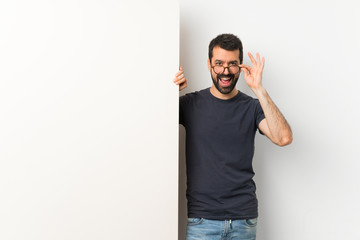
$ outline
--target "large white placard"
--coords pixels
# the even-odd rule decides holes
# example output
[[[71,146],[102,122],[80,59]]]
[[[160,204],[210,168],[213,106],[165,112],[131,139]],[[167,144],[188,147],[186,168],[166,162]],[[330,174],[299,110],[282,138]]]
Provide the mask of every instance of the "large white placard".
[[[178,161],[178,88],[171,82],[178,69],[179,28],[178,5],[176,0],[94,1],[77,0],[47,1],[14,0],[0,2],[0,239],[8,240],[103,239],[177,239]]]

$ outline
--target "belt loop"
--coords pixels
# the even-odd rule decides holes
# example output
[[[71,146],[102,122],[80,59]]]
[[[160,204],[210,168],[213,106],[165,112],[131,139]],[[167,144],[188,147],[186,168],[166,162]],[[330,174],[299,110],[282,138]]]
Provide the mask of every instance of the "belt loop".
[[[230,218],[229,222],[230,224],[230,229],[232,229],[232,220]]]

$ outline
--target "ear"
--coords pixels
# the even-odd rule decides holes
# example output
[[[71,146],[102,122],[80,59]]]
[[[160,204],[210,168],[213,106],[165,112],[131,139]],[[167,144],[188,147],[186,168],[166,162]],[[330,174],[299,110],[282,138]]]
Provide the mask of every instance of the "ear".
[[[209,71],[211,72],[211,65],[210,60],[209,58],[207,62]]]

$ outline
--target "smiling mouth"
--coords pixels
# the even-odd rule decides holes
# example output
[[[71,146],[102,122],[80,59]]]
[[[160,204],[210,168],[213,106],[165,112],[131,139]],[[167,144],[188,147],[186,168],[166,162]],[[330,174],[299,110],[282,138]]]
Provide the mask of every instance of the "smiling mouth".
[[[222,87],[229,87],[231,84],[233,78],[231,77],[222,77],[218,78],[219,82]]]

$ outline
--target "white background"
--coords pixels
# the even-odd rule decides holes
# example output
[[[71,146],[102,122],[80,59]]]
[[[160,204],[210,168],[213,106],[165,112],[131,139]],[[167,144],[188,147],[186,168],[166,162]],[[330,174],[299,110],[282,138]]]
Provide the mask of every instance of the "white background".
[[[13,0],[0,2],[0,240],[109,239],[177,239],[178,160],[178,89],[172,82],[173,75],[178,70],[179,28],[179,11],[177,1],[161,0],[150,1],[84,0],[40,1]],[[166,220],[166,227],[158,227]]]
[[[287,240],[344,239],[353,240],[360,239],[359,225],[360,206],[360,178],[359,145],[360,123],[359,105],[360,101],[359,88],[360,75],[359,71],[360,35],[358,24],[360,20],[359,12],[360,8],[358,1],[353,0],[335,1],[316,0],[294,1],[277,0],[239,1],[234,0],[216,1],[202,0],[196,1],[180,0],[181,17],[181,64],[184,68],[189,85],[181,94],[198,90],[211,86],[211,78],[206,66],[208,45],[211,39],[222,33],[235,33],[243,42],[245,63],[250,64],[247,52],[260,53],[266,60],[262,83],[293,128],[294,140],[291,145],[284,148],[277,147],[264,137],[258,134],[256,138],[256,153],[254,159],[259,207],[258,240]],[[184,238],[185,218],[184,137],[184,129],[180,127],[181,190],[180,195],[180,239]],[[237,88],[254,97],[241,76]]]

